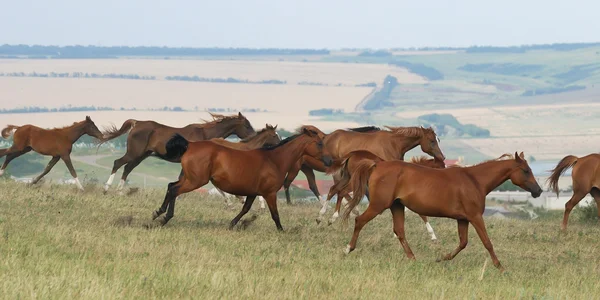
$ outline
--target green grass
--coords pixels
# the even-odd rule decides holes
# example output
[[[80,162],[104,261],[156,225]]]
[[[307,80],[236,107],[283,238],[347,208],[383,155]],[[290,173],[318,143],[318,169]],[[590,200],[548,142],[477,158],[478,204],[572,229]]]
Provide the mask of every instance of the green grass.
[[[599,225],[579,222],[576,214],[572,219],[568,234],[559,234],[559,217],[550,217],[541,221],[487,220],[487,228],[497,254],[507,271],[504,275],[490,265],[488,254],[471,227],[469,246],[452,261],[440,263],[433,262],[439,255],[455,248],[457,244],[456,222],[444,219],[430,220],[441,242],[431,243],[420,218],[410,212],[407,216],[407,238],[417,258],[416,262],[407,260],[397,240],[392,236],[390,212],[383,213],[363,229],[356,251],[347,256],[341,254],[351,235],[351,227],[317,226],[314,221],[319,204],[311,203],[289,206],[280,201],[280,213],[285,232],[277,232],[269,214],[260,212],[256,204],[248,216],[256,214],[259,218],[245,229],[230,231],[226,227],[238,210],[225,210],[222,201],[192,193],[178,200],[175,218],[165,227],[148,230],[143,227],[164,196],[163,190],[147,190],[131,196],[103,196],[98,188],[86,185],[86,192],[78,193],[74,187],[52,186],[33,187],[0,180],[0,238],[2,298],[10,299],[31,298],[55,299],[78,298],[92,299],[121,298],[284,299],[299,298],[322,299],[340,298],[411,299],[502,299],[507,298],[596,299],[600,288],[597,278],[600,271]],[[481,280],[482,267],[487,259],[487,266]]]

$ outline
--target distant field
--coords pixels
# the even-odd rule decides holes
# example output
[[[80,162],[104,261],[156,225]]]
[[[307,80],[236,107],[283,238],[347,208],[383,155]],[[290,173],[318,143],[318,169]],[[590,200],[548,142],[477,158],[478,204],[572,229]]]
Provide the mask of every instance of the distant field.
[[[78,59],[48,59],[44,60],[2,59],[0,63],[0,72],[6,73],[17,72],[32,73],[30,72],[44,73],[81,72],[105,74],[111,73],[122,74],[135,74],[147,76],[154,76],[158,79],[163,80],[165,76],[195,76],[210,78],[226,78],[245,79],[255,81],[272,79],[286,81],[290,84],[296,84],[300,82],[313,82],[334,85],[340,84],[347,85],[363,84],[374,81],[379,85],[386,75],[391,75],[397,77],[399,82],[420,84],[428,82],[420,76],[410,73],[406,69],[382,64],[360,64],[305,62],[220,60],[174,59],[165,60],[151,59],[100,59],[96,60]]]

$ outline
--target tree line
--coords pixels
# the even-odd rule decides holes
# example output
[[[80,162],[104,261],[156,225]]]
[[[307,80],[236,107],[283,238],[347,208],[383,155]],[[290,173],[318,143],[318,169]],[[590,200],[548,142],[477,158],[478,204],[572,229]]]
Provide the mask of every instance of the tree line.
[[[108,47],[91,45],[87,46],[78,45],[68,46],[19,45],[11,45],[5,44],[0,47],[0,55],[14,56],[18,55],[42,56],[50,56],[53,58],[114,58],[122,56],[219,56],[280,55],[327,55],[331,51],[324,49],[295,49],[273,48],[256,49],[250,48],[222,48],[216,47],[206,48],[184,47],[159,47],[137,46],[133,47],[125,46],[112,46]]]

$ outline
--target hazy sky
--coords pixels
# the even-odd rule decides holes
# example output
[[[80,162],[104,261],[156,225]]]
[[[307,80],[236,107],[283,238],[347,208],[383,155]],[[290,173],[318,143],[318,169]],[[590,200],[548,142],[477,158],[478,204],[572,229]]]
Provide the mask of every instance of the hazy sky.
[[[113,45],[193,46],[198,47],[273,47],[316,48],[367,47],[372,48],[428,46],[513,45],[539,43],[600,41],[600,1],[566,0],[411,0],[382,1],[378,0],[361,1],[347,0],[250,0],[242,1],[218,0],[208,1],[186,0],[101,0],[0,0],[0,44],[17,44],[70,45],[74,44]]]

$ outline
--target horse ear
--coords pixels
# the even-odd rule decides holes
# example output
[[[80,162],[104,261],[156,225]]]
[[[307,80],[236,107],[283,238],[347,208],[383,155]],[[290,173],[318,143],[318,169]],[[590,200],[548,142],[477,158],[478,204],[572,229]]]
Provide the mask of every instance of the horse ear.
[[[240,113],[242,112],[238,112],[238,117],[240,117],[240,118],[244,116]]]
[[[521,161],[521,157],[519,156],[517,152],[515,152],[514,156],[516,161]]]
[[[275,125],[273,129],[276,130],[278,126],[279,125]]]
[[[524,154],[522,151],[519,155],[522,159],[525,159]]]
[[[89,121],[91,121],[91,118],[88,116],[86,116],[86,120]]]

